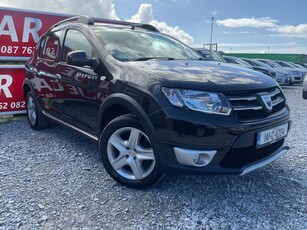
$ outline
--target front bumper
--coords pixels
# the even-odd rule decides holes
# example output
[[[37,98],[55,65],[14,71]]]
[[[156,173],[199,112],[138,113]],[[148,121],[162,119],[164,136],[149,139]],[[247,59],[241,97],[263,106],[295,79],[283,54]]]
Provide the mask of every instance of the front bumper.
[[[279,84],[280,85],[289,85],[291,81],[291,77],[285,77],[287,78],[283,77],[279,77],[278,76],[277,81]]]
[[[165,125],[155,125],[157,134],[159,138],[159,157],[167,168],[178,169],[178,170],[200,174],[245,174],[268,164],[274,161],[283,155],[288,151],[289,148],[284,138],[269,145],[258,149],[256,148],[257,136],[258,131],[280,125],[288,121],[290,130],[289,111],[286,107],[285,110],[277,116],[260,121],[247,123],[239,122],[231,117],[225,116],[210,115],[188,111],[179,110],[175,111],[167,111],[170,116],[160,119],[164,116],[159,115],[160,121],[165,119]],[[190,116],[193,112],[194,116]]]
[[[294,83],[299,83],[303,81],[303,77],[301,76],[293,76],[292,74],[291,78],[291,82]]]
[[[284,143],[284,145],[280,148],[271,154],[267,157],[260,160],[252,163],[248,165],[246,165],[241,174],[242,175],[244,175],[251,172],[255,170],[263,167],[269,164],[278,159],[287,153],[289,149],[289,147],[288,145]]]
[[[251,163],[244,165],[240,167],[236,167],[232,164],[233,167],[224,167],[225,165],[221,165],[221,173],[228,172],[226,173],[231,173],[244,175],[267,165],[278,159],[287,153],[289,149],[288,145],[284,141],[283,145],[276,150],[265,157],[265,153],[259,160],[252,161]],[[197,167],[203,167],[210,164],[217,152],[213,150],[208,151],[181,149],[175,147],[174,150],[176,158],[179,163],[183,165]],[[225,157],[221,162],[223,163],[227,157]],[[245,154],[249,154],[247,151]],[[239,156],[242,157],[244,156]]]

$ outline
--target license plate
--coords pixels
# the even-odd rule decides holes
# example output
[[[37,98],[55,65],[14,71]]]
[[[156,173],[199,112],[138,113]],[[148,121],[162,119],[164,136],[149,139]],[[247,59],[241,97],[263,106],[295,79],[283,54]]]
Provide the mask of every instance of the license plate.
[[[266,130],[265,130],[258,132],[257,143],[257,148],[260,148],[275,142],[287,136],[288,128],[288,123],[282,125]]]

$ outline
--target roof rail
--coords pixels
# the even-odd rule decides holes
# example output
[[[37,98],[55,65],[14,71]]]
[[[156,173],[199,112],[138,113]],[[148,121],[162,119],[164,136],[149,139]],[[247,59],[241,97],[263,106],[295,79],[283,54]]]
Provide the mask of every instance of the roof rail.
[[[157,28],[149,24],[135,23],[130,23],[130,24],[133,30],[135,27],[139,27],[150,31],[156,32],[160,32]]]
[[[105,23],[121,25],[126,26],[130,26],[133,31],[136,27],[137,27],[145,29],[151,31],[156,32],[160,32],[157,28],[152,25],[148,24],[138,23],[132,22],[121,20],[122,21],[117,20],[107,19],[94,18],[94,20],[98,23]]]
[[[54,28],[62,24],[69,22],[74,22],[90,25],[94,25],[94,22],[92,18],[88,16],[82,15],[84,16],[77,16],[68,18],[63,20],[59,22],[52,26],[54,27],[51,28]]]
[[[160,32],[158,29],[153,26],[149,24],[136,23],[124,21],[119,21],[107,19],[103,19],[95,18],[96,21],[97,19],[97,22],[108,23],[116,24],[129,25],[134,29],[135,27],[139,27],[150,31],[156,32]],[[52,28],[54,28],[60,25],[65,23],[72,22],[80,23],[88,25],[94,25],[94,19],[90,17],[85,15],[81,15],[83,16],[76,16],[65,19],[59,22],[52,26]]]
[[[83,16],[79,16],[79,19],[76,21],[79,23],[81,23],[89,25],[94,25],[94,21],[91,17],[84,15]]]

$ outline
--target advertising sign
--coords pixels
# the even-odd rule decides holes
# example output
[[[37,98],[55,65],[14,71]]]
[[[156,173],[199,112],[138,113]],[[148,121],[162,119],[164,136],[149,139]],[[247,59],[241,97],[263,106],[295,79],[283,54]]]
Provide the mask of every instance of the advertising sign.
[[[10,8],[4,7],[0,7],[0,60],[9,61],[25,61],[30,58],[40,37],[53,25],[74,15],[52,13]],[[25,103],[22,91],[22,83],[24,79],[24,66],[4,66],[0,64],[0,115],[5,114],[16,114],[25,112]],[[95,18],[94,21],[101,22],[107,21],[107,19],[99,19]]]
[[[1,41],[0,46],[0,60],[27,60],[31,55],[40,36],[44,33],[54,24],[72,15],[64,15],[48,13],[40,12],[35,12],[24,10],[0,7],[0,37]]]
[[[0,115],[13,114],[18,114],[25,113],[26,106],[24,97],[22,89],[22,85],[25,75],[24,66],[20,65],[8,66],[10,65],[0,65]]]
[[[32,53],[39,39],[50,27],[58,22],[75,15],[64,14],[60,14],[48,12],[43,12],[18,9],[4,7],[0,7],[0,60],[28,60]],[[108,21],[108,19],[94,18],[95,21],[99,22],[103,22]]]

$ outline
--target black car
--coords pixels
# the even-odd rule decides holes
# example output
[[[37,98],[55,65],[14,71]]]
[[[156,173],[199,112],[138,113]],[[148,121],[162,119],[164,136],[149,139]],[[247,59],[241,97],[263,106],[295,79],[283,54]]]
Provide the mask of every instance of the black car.
[[[97,142],[104,166],[109,175],[120,183],[130,187],[141,188],[157,183],[168,170],[177,170],[196,173],[215,174],[244,174],[270,163],[286,153],[288,149],[285,138],[290,127],[288,107],[282,90],[273,79],[247,69],[233,67],[223,63],[207,62],[191,48],[171,37],[161,33],[151,25],[106,20],[97,24],[89,17],[82,16],[68,19],[55,25],[42,36],[31,59],[25,64],[26,76],[23,86],[23,91],[26,98],[28,120],[31,127],[36,130],[50,127],[51,121],[64,125]]]
[[[253,66],[254,69],[259,71],[271,77],[276,80],[276,76],[277,74],[275,70],[271,67],[266,64],[263,63],[259,61],[252,59],[244,58],[240,58],[244,61],[248,63]]]

